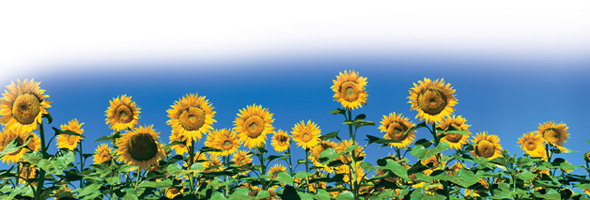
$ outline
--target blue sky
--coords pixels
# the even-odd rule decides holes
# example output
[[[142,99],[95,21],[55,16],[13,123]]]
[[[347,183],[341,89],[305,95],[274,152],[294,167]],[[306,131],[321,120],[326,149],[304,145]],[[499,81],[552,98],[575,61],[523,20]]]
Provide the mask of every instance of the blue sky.
[[[74,118],[85,123],[85,153],[93,152],[97,145],[93,141],[112,132],[104,122],[104,112],[113,98],[125,94],[130,95],[141,109],[140,122],[161,131],[162,142],[167,143],[171,128],[167,124],[166,110],[179,98],[189,93],[207,96],[217,112],[214,128],[231,128],[239,110],[248,105],[260,104],[274,114],[274,127],[290,131],[296,122],[310,119],[319,125],[323,133],[341,130],[341,137],[347,137],[346,126],[341,125],[342,117],[327,113],[341,105],[332,100],[331,81],[343,70],[355,70],[368,79],[368,105],[352,113],[366,113],[367,119],[379,123],[383,115],[393,112],[400,113],[418,123],[407,101],[408,91],[417,80],[443,78],[454,87],[459,102],[455,114],[465,117],[472,133],[487,132],[500,136],[502,147],[512,153],[523,153],[516,142],[526,132],[536,130],[539,124],[548,121],[564,122],[569,126],[570,135],[566,147],[580,152],[562,155],[574,165],[583,165],[582,155],[589,147],[584,127],[589,123],[586,88],[590,87],[590,59],[586,56],[590,46],[588,22],[590,2],[578,1],[556,4],[549,1],[502,1],[488,4],[466,1],[436,2],[377,2],[360,5],[354,2],[340,1],[313,2],[313,6],[302,4],[284,5],[272,1],[236,2],[230,6],[221,3],[161,4],[145,3],[139,4],[118,2],[118,6],[100,5],[87,6],[74,1],[61,4],[40,3],[33,6],[15,2],[0,7],[0,20],[7,31],[0,39],[0,66],[5,73],[0,74],[0,85],[6,85],[18,79],[35,78],[53,101],[50,111],[55,120],[51,126],[57,127]],[[383,136],[376,127],[361,128],[357,140],[364,144],[365,134]],[[378,157],[387,155],[388,147],[369,154],[368,160],[374,162]],[[430,139],[428,131],[421,129],[416,137]],[[369,153],[377,150],[376,145],[369,148]],[[585,174],[584,170],[575,170],[576,174]],[[303,158],[301,149],[296,157]]]

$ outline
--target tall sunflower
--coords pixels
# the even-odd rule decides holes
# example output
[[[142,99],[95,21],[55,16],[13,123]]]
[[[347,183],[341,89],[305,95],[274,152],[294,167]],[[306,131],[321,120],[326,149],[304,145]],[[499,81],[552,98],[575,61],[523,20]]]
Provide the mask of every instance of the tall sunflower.
[[[234,122],[235,130],[238,134],[240,143],[242,143],[248,148],[253,148],[261,145],[266,144],[267,134],[272,133],[274,128],[271,123],[275,120],[272,118],[273,114],[268,111],[268,108],[262,108],[262,106],[256,106],[255,104],[251,106],[248,106],[240,111]]]
[[[111,151],[112,153],[112,148],[107,145],[109,144],[103,143],[99,145],[95,151],[94,158],[94,163],[96,164],[103,163],[112,159],[112,157],[110,154]]]
[[[584,159],[586,162],[590,162],[590,152],[586,152],[584,155]]]
[[[122,95],[122,96],[113,99],[110,103],[110,107],[105,111],[106,115],[105,123],[110,124],[109,128],[117,131],[121,131],[128,128],[133,129],[135,125],[140,124],[138,121],[139,118],[140,108],[137,107],[136,103],[131,101],[131,96]]]
[[[475,143],[476,145],[473,151],[473,155],[479,157],[484,157],[491,160],[492,159],[503,156],[501,154],[502,147],[499,145],[500,139],[495,135],[488,135],[488,132],[484,132],[480,134],[478,133],[471,141]]]
[[[188,94],[175,102],[171,109],[167,110],[168,116],[171,119],[167,121],[167,124],[172,126],[172,131],[184,137],[189,145],[194,141],[200,141],[204,134],[209,133],[213,129],[212,124],[217,121],[213,118],[216,112],[214,111],[212,106],[208,101],[205,96],[198,96],[198,94]]]
[[[206,141],[205,142],[205,146],[223,150],[220,152],[214,152],[212,153],[221,156],[227,156],[236,152],[238,149],[240,145],[238,142],[237,134],[230,130],[223,128],[225,129],[219,130],[215,130],[210,134],[208,136]]]
[[[4,126],[0,134],[0,151],[4,150],[6,146],[16,139],[19,146],[25,144],[27,140],[31,141],[25,146],[29,148],[22,147],[10,153],[5,154],[2,158],[0,158],[2,162],[6,162],[7,164],[11,164],[12,162],[16,163],[20,161],[24,153],[33,151],[37,151],[41,149],[41,142],[39,136],[33,133],[29,132],[25,132],[14,129],[7,130]]]
[[[286,150],[290,147],[290,137],[287,132],[284,131],[280,129],[274,133],[271,143],[275,150],[276,151],[280,153]]]
[[[286,172],[286,167],[280,164],[275,164],[274,166],[270,168],[267,174],[271,174],[281,172]],[[278,176],[276,175],[272,175],[272,178],[276,178]]]
[[[153,125],[147,126],[140,126],[136,129],[130,130],[123,134],[116,150],[120,160],[129,165],[138,166],[140,170],[145,169],[154,165],[158,165],[158,161],[165,158],[165,154],[161,146],[157,140],[159,137],[160,132],[155,132]]]
[[[550,144],[558,147],[562,147],[564,142],[569,138],[567,128],[568,130],[568,128],[565,123],[561,123],[556,125],[554,121],[550,121],[552,122],[546,122],[538,126],[539,131],[535,131],[539,134],[542,135],[543,139]]]
[[[416,118],[425,119],[427,123],[431,124],[440,121],[446,116],[450,115],[456,110],[452,107],[458,103],[456,98],[454,95],[455,90],[450,85],[450,83],[445,84],[443,79],[432,81],[428,78],[424,78],[424,81],[420,81],[418,86],[415,82],[413,87],[409,92],[410,96],[406,98],[411,100],[407,103],[411,103],[411,110],[415,110],[418,111]]]
[[[0,100],[0,124],[4,124],[7,129],[17,129],[18,132],[31,132],[34,130],[38,129],[38,124],[42,122],[42,116],[49,113],[46,109],[51,107],[52,102],[45,99],[50,96],[44,94],[44,90],[39,87],[40,82],[34,82],[34,78],[30,80],[26,79],[22,82],[17,79],[18,85],[13,82],[5,88],[7,89]]]
[[[394,139],[400,141],[400,143],[389,143],[390,148],[391,147],[405,148],[409,145],[415,140],[415,131],[411,131],[406,134],[403,134],[408,130],[416,125],[410,122],[408,118],[394,112],[393,112],[388,115],[390,116],[383,115],[383,119],[381,120],[381,124],[379,128],[381,132],[385,132],[384,138],[389,139]]]
[[[344,70],[344,75],[341,71],[334,81],[333,79],[333,83],[334,85],[330,87],[335,93],[333,96],[334,100],[341,103],[347,110],[356,109],[367,103],[367,99],[368,95],[366,90],[365,92],[365,87],[367,84],[367,78],[361,76],[353,70],[349,71]]]
[[[82,139],[80,136],[61,134],[56,136],[58,148],[66,148],[70,150],[74,150]],[[63,124],[59,127],[63,130],[67,130],[80,134],[84,133],[84,129],[80,127],[85,123],[79,123],[77,119],[72,119],[74,120],[69,121],[67,125]]]
[[[248,151],[242,150],[236,151],[233,155],[232,161],[234,162],[235,166],[240,166],[252,163],[252,159],[251,159]]]
[[[338,148],[338,144],[334,142],[329,141],[321,140],[318,145],[316,145],[311,148],[311,152],[308,158],[309,159],[313,161],[313,165],[316,167],[322,168],[323,169],[330,173],[333,170],[329,167],[321,164],[320,159],[320,154],[325,150],[331,148],[335,150]]]
[[[457,116],[453,115],[452,117],[447,117],[443,118],[440,122],[437,122],[437,126],[443,130],[447,131],[451,125],[458,130],[465,131],[469,134],[472,133],[467,129],[472,125],[465,124],[466,119],[461,117],[462,116]],[[463,145],[467,144],[469,135],[466,135],[451,132],[446,134],[443,138],[441,138],[440,142],[446,142],[450,145],[450,149],[461,149]]]
[[[306,149],[313,147],[319,143],[320,139],[319,139],[321,131],[319,127],[315,123],[310,120],[306,124],[303,120],[299,123],[298,123],[293,127],[291,132],[293,140],[296,141],[297,145],[302,147]]]
[[[188,152],[188,148],[187,145],[183,144],[177,144],[179,145],[175,145],[171,146],[171,149],[178,155],[183,155]],[[168,143],[171,143],[175,141],[188,141],[185,135],[182,135],[176,132],[172,132],[172,133],[169,137],[170,142]]]
[[[529,155],[532,157],[535,157],[544,159],[547,157],[546,150],[543,144],[545,142],[544,141],[541,135],[533,132],[527,132],[521,137],[517,143],[521,144],[520,147],[523,150]]]

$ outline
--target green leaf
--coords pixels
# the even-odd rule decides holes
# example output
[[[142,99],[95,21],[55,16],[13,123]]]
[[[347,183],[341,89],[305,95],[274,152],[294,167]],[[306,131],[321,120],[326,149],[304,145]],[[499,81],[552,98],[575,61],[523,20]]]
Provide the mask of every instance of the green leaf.
[[[201,148],[200,151],[201,152],[220,152],[224,151],[222,149],[218,149],[210,147],[205,146]]]
[[[171,148],[172,146],[179,145],[185,145],[186,147],[186,141],[180,140],[176,140],[178,141],[174,141],[165,146],[165,148]]]
[[[284,187],[283,188],[282,193],[279,192],[277,193],[279,197],[281,197],[282,200],[300,200],[301,198],[294,187],[289,185],[288,185]]]
[[[294,180],[290,175],[284,172],[280,172],[276,174],[278,176],[274,179],[276,180],[283,184],[289,184],[289,185],[293,184]]]
[[[427,192],[424,188],[420,187],[421,188],[416,188],[412,193],[410,197],[412,199],[416,199],[427,200],[432,199],[430,200],[435,200],[446,199],[444,196],[437,193],[432,194],[432,195]]]
[[[537,175],[529,171],[525,170],[525,171],[517,175],[517,177],[521,179],[526,182],[527,181],[529,181],[536,177],[537,177]]]
[[[84,186],[80,192],[79,192],[78,196],[84,196],[90,194],[96,193],[101,188],[102,184],[95,183],[95,184],[88,185]]]
[[[393,139],[386,139],[377,137],[370,135],[366,135],[368,139],[366,140],[368,141],[367,145],[372,143],[383,144],[396,143],[400,143],[400,141]]]
[[[48,113],[49,114],[43,114],[42,117],[44,117],[48,120],[47,123],[47,124],[51,124],[53,121],[53,120],[52,116]]]
[[[411,180],[408,176],[408,169],[407,169],[397,162],[390,160],[386,160],[386,164],[385,166],[381,166],[375,167],[373,168],[380,169],[385,169],[389,170],[395,174],[396,175],[407,181],[411,181]]]
[[[143,181],[136,187],[141,188],[169,188],[173,185],[172,180],[168,179],[167,180],[161,181],[155,182],[157,181]]]
[[[437,133],[442,134],[454,133],[457,134],[468,135],[470,134],[466,131],[461,130],[457,129],[454,125],[452,125],[448,127],[447,130],[441,130],[443,129],[436,127]]]
[[[345,191],[347,192],[343,192],[337,195],[336,200],[353,200],[355,199],[353,193],[349,191]]]
[[[439,144],[439,145],[431,149],[425,148],[424,146],[418,145],[411,151],[411,155],[416,157],[420,159],[420,160],[424,160],[429,158],[445,150],[449,149],[450,145],[448,143],[444,142],[440,143]]]
[[[374,169],[372,165],[370,163],[366,162],[362,162],[360,165],[361,168],[366,171],[369,171]]]
[[[418,129],[423,127],[427,127],[426,122],[425,120],[424,122],[420,123],[417,125],[413,127],[412,127],[404,132],[404,135],[408,134],[409,132],[414,131]]]
[[[339,108],[336,109],[329,112],[330,113],[335,114],[333,115],[341,114],[345,115],[345,112],[346,110]]]
[[[123,165],[117,170],[122,173],[130,172],[134,171],[138,169],[138,166]]]
[[[357,121],[353,121],[352,123],[355,127],[355,129],[357,129],[364,126],[375,126],[376,124],[377,123],[370,121],[366,121],[361,120]]]
[[[270,194],[268,191],[264,190],[261,191],[257,193],[259,194],[256,195],[256,199],[263,199],[269,196]]]
[[[344,151],[339,153],[334,150],[333,148],[329,148],[325,150],[320,153],[320,160],[322,163],[322,165],[326,165],[335,159],[345,154],[355,150],[356,149],[360,147],[356,145],[351,145]]]
[[[366,115],[364,114],[360,114],[358,115],[357,115],[353,121],[363,121],[366,117]]]
[[[216,191],[215,190],[211,196],[211,200],[227,200],[227,199],[223,194],[223,193]]]
[[[337,131],[331,132],[327,134],[320,136],[320,140],[327,140],[333,138],[337,138],[335,139],[341,140],[338,136],[339,130]]]
[[[300,200],[314,200],[312,194],[310,193],[301,192],[297,192],[298,196],[299,196]]]
[[[58,175],[62,175],[64,170],[70,166],[75,160],[75,155],[76,154],[69,150],[66,154],[60,157],[54,158],[56,159],[50,160],[44,159],[39,161],[38,165],[47,172],[51,174]]]
[[[87,137],[83,135],[72,131],[70,130],[61,130],[54,127],[51,128],[55,131],[55,135],[57,135],[55,136],[64,134],[67,135],[71,135],[78,136],[84,138],[85,138]]]
[[[544,194],[539,193],[541,192],[534,192],[534,195],[537,197],[548,199],[561,199],[561,195],[556,190],[547,188],[546,189],[547,192]]]
[[[453,176],[449,175],[447,176],[447,180],[448,180],[463,187],[463,188],[467,188],[473,185],[478,182],[479,176],[475,175],[472,171],[461,168],[459,172]]]
[[[18,151],[22,148],[25,148],[31,140],[29,137],[25,143],[21,145],[19,143],[19,139],[17,138],[15,138],[9,142],[4,148],[4,150],[0,152],[0,157],[3,157],[4,155],[14,153]]]
[[[318,193],[313,196],[315,198],[313,199],[322,200],[330,200],[331,198],[331,196],[326,190],[322,189],[318,189],[317,192]]]
[[[253,197],[249,196],[248,193],[250,192],[248,188],[242,187],[244,188],[240,188],[236,190],[235,190],[229,198],[231,200],[244,200],[253,199]]]
[[[120,132],[116,132],[112,134],[107,136],[103,136],[98,139],[93,143],[96,143],[102,141],[113,141],[111,140],[119,138],[121,137]]]
[[[586,140],[587,143],[590,144],[590,140]]]
[[[590,183],[586,183],[588,184],[581,184],[576,186],[576,188],[583,190],[588,189],[590,189]]]
[[[522,158],[518,158],[516,163],[518,167],[523,168],[527,168],[534,167],[534,164],[533,159],[532,159],[525,157],[520,157]]]
[[[297,178],[302,179],[312,176],[313,174],[309,172],[304,171],[300,171],[296,173],[294,177]]]
[[[201,171],[205,169],[204,165],[202,163],[198,162],[199,163],[193,163],[195,164],[191,165],[190,170],[197,171]]]

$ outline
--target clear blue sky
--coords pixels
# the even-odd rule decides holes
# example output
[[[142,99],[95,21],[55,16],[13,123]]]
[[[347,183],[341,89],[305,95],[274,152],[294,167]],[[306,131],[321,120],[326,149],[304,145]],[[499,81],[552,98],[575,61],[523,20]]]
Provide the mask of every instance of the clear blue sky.
[[[105,123],[105,111],[114,97],[125,94],[130,95],[141,109],[140,122],[145,125],[154,124],[154,128],[161,132],[161,142],[168,143],[171,127],[167,124],[166,110],[178,99],[188,93],[204,94],[216,110],[214,129],[232,128],[237,112],[248,105],[259,104],[275,115],[273,126],[290,132],[295,123],[310,119],[318,124],[323,134],[341,129],[340,138],[348,138],[347,127],[341,124],[343,117],[327,113],[341,105],[332,100],[331,82],[339,72],[352,69],[367,77],[368,105],[353,111],[353,115],[364,113],[368,120],[379,123],[383,115],[396,112],[408,117],[415,123],[416,111],[409,112],[408,91],[417,80],[443,78],[455,88],[458,101],[455,114],[465,117],[473,134],[485,131],[499,136],[501,146],[512,154],[523,154],[516,141],[526,132],[536,130],[539,124],[547,121],[566,122],[570,134],[565,147],[580,152],[557,155],[577,166],[584,164],[583,153],[589,150],[587,131],[590,109],[587,105],[590,69],[590,60],[548,60],[540,57],[520,59],[504,57],[423,55],[410,57],[404,56],[369,56],[365,54],[352,55],[298,56],[252,59],[244,61],[207,62],[133,63],[128,62],[80,63],[46,74],[32,72],[27,76],[12,79],[36,78],[53,102],[49,111],[55,120],[50,126],[57,127],[75,118],[84,123],[85,134],[84,153],[92,153],[98,145],[95,140],[112,132]],[[378,145],[368,147],[367,161],[376,164],[376,159],[386,156],[393,149],[387,148],[377,149]],[[361,127],[356,140],[365,145],[366,134],[382,137],[382,133],[375,127]],[[432,139],[427,130],[419,130],[416,139]],[[303,149],[294,149],[294,159],[303,158]],[[573,173],[585,175],[585,171],[577,168]],[[50,148],[51,153],[56,151],[55,141]],[[99,70],[100,66],[108,66],[109,70]],[[277,154],[269,147],[270,154]]]

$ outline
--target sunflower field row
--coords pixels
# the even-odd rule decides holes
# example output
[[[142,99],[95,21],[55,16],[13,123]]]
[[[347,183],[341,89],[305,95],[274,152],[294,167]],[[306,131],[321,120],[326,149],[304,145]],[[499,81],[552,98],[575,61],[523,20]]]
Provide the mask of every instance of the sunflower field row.
[[[558,154],[576,152],[565,147],[569,134],[567,124],[550,121],[540,123],[536,130],[525,133],[515,142],[523,151],[512,154],[503,149],[498,136],[487,132],[471,133],[466,119],[456,114],[454,106],[458,104],[454,89],[442,79],[432,80],[427,78],[417,81],[409,91],[408,102],[420,123],[416,124],[401,114],[393,112],[383,116],[379,123],[367,120],[366,114],[352,115],[353,111],[359,111],[367,101],[367,78],[352,70],[338,73],[331,88],[334,93],[333,100],[340,103],[341,107],[328,112],[337,117],[343,116],[344,130],[321,134],[320,126],[311,120],[303,120],[284,130],[273,126],[273,113],[260,105],[249,105],[238,112],[231,128],[214,128],[216,110],[207,98],[196,93],[187,94],[175,101],[167,111],[168,124],[172,129],[171,133],[163,135],[155,129],[153,124],[145,125],[140,123],[141,110],[131,96],[123,95],[113,98],[105,112],[105,124],[113,131],[92,142],[100,143],[94,153],[82,153],[82,145],[86,142],[82,123],[75,118],[57,127],[47,127],[54,121],[49,111],[52,103],[38,81],[28,80],[13,82],[7,86],[0,101],[0,160],[9,166],[0,172],[0,199],[240,199],[304,199],[308,200],[409,199],[590,199],[590,152],[584,153],[585,166],[575,166],[562,158]],[[365,148],[370,145],[376,145],[388,153],[375,160],[368,160]],[[361,129],[377,128],[383,135],[356,134]],[[292,152],[305,152],[305,159],[294,159]],[[572,174],[576,168],[584,168],[588,174]],[[48,148],[54,141],[58,148],[54,151]],[[170,137],[166,145],[160,137]],[[443,151],[452,151],[450,155],[443,155]],[[271,148],[278,153],[268,153]]]

